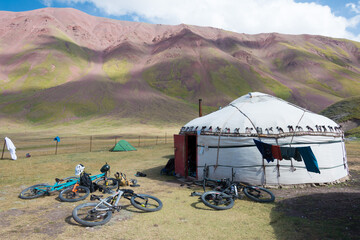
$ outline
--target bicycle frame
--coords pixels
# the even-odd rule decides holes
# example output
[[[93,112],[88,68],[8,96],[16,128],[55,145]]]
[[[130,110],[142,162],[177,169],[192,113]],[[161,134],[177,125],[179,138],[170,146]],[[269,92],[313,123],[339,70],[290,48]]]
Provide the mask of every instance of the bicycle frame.
[[[110,210],[112,211],[117,207],[118,207],[119,202],[125,192],[121,190],[118,190],[113,194],[103,199],[99,197],[97,198],[101,201],[96,205],[94,209],[98,211],[104,211],[106,212]],[[116,197],[115,203],[108,203],[108,200],[112,200]],[[98,207],[102,205],[108,206],[107,207],[107,208],[102,207]]]
[[[236,198],[240,199],[241,197],[239,194],[240,191],[243,191],[243,188],[247,186],[247,185],[241,182],[235,182],[231,181],[228,179],[229,182],[227,183],[226,187],[218,191],[232,196],[235,198]],[[219,187],[221,187],[220,184],[221,184],[225,181],[220,180],[212,179],[205,177],[204,176],[203,183],[203,189],[205,193],[206,191],[206,183],[208,182],[212,182],[216,183]]]

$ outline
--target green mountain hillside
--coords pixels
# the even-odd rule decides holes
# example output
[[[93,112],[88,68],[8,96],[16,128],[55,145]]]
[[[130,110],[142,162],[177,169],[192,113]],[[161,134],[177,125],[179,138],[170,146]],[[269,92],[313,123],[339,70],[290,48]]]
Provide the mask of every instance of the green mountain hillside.
[[[355,136],[360,137],[360,96],[352,97],[338,102],[330,106],[320,113],[338,122],[340,122],[346,132],[346,135]]]
[[[307,35],[286,35],[274,33],[251,35],[235,33],[219,29],[186,25],[171,26],[119,21],[94,17],[73,9],[59,9],[48,8],[27,12],[0,12],[0,116],[5,119],[23,121],[34,123],[65,122],[77,119],[91,119],[101,117],[125,118],[144,123],[157,122],[182,124],[197,116],[197,99],[202,98],[207,113],[251,91],[269,93],[318,113],[336,102],[360,95],[360,43],[349,40]]]

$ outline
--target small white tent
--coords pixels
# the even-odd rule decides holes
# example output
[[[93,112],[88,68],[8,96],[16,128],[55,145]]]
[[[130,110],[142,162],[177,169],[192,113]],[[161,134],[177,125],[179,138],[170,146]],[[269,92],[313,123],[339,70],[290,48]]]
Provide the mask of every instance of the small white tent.
[[[181,128],[179,135],[174,135],[175,147],[175,173],[186,177],[191,176],[199,179],[203,179],[203,170],[206,165],[209,169],[208,173],[210,178],[231,178],[237,181],[243,181],[256,185],[287,185],[313,183],[324,183],[333,182],[348,176],[348,169],[343,134],[340,126],[330,119],[307,110],[270,95],[254,92],[243,96],[235,100],[225,107],[208,115],[194,119]],[[308,172],[303,161],[287,160],[267,162],[254,144],[254,139],[273,145],[288,147],[299,147],[310,146],[316,158],[321,174]]]

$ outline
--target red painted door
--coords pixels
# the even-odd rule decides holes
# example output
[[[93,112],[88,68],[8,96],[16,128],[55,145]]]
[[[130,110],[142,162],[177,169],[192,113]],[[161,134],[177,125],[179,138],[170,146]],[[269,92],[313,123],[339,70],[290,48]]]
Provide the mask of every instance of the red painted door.
[[[184,177],[186,177],[185,172],[186,174],[186,150],[185,145],[186,147],[185,140],[185,135],[174,135],[174,148],[175,154],[174,152],[175,158],[175,173],[180,175]]]

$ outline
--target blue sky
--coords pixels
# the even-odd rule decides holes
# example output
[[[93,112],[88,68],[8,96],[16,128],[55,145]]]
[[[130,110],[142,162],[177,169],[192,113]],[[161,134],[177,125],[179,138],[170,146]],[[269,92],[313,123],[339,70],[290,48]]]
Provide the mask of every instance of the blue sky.
[[[0,0],[0,10],[7,11],[25,11],[48,7],[72,7],[92,15],[122,20],[174,25],[182,23],[201,26],[209,26],[242,33],[253,34],[267,32],[276,32],[288,34],[311,34],[350,39],[360,41],[360,0],[185,0],[179,1],[161,0],[58,0]]]

